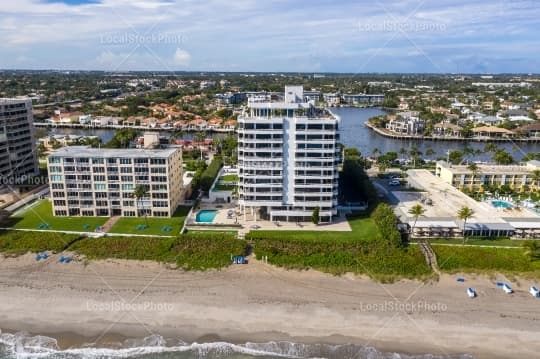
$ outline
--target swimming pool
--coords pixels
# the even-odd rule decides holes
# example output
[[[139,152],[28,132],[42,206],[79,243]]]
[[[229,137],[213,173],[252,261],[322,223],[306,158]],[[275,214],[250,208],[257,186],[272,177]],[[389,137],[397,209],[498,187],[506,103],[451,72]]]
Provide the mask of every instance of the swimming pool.
[[[492,201],[491,203],[493,207],[498,208],[509,209],[513,207],[509,202],[498,200],[494,200],[496,201]]]
[[[200,210],[196,215],[196,219],[195,217],[196,222],[207,223],[212,223],[214,220],[218,212],[217,210]]]

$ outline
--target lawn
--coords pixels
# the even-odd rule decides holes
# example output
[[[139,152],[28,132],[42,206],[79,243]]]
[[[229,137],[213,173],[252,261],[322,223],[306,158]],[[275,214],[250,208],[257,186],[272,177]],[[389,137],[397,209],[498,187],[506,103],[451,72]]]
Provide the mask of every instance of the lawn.
[[[525,254],[525,250],[518,248],[493,248],[445,246],[434,244],[432,247],[437,256],[437,261],[439,266],[442,271],[451,272],[482,272],[497,271],[505,273],[522,273],[535,272],[540,274],[540,260],[532,261]]]
[[[64,231],[93,232],[97,226],[103,225],[108,219],[107,217],[55,217],[52,213],[52,206],[49,200],[39,200],[30,205],[30,207],[24,210],[16,212],[9,220],[11,227],[18,229],[30,229],[34,230],[41,229],[45,230]],[[43,224],[48,224],[48,227],[43,226]]]
[[[149,217],[145,218],[133,217],[123,217],[118,220],[108,232],[112,233],[139,234],[146,235],[159,235],[174,236],[178,235],[183,226],[185,218],[189,212],[190,207],[179,207],[171,218],[161,218]],[[164,227],[171,227],[169,231],[164,230]],[[144,225],[147,225],[147,228],[143,228]]]

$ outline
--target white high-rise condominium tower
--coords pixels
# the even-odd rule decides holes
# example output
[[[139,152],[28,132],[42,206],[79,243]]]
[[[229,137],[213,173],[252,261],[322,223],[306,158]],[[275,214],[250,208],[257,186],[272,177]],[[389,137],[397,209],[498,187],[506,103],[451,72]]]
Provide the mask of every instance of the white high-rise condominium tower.
[[[250,99],[244,112],[238,119],[239,204],[244,214],[253,214],[256,218],[258,211],[264,219],[275,221],[310,221],[314,208],[319,207],[321,222],[330,222],[337,213],[338,190],[339,138],[338,132],[339,118],[325,109],[316,107],[313,101],[308,101],[304,98],[302,86],[286,86],[283,100],[279,102],[271,102],[267,99]]]
[[[2,176],[2,183],[15,183],[38,173],[38,159],[37,159],[31,99],[4,99],[0,98],[0,176]]]

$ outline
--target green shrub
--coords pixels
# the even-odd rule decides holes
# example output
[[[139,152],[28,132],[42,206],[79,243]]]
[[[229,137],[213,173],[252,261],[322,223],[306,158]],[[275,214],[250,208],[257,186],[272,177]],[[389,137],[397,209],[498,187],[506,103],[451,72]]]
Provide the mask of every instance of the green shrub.
[[[439,246],[435,244],[432,247],[437,256],[438,264],[441,270],[449,272],[466,271],[464,272],[487,271],[516,272],[527,272],[540,271],[540,261],[531,261],[523,249],[519,248],[512,249],[506,248],[494,248],[447,246]]]
[[[189,232],[178,237],[171,248],[171,256],[178,266],[186,270],[197,270],[218,269],[231,265],[231,255],[241,255],[246,254],[246,242],[237,239],[235,233],[219,232]]]
[[[216,155],[206,170],[202,174],[199,182],[200,186],[203,191],[208,191],[213,183],[219,172],[223,164],[221,157]]]
[[[0,251],[12,254],[24,254],[28,252],[40,252],[44,251],[61,252],[75,242],[80,239],[79,235],[48,232],[13,231],[12,231],[0,232]]]

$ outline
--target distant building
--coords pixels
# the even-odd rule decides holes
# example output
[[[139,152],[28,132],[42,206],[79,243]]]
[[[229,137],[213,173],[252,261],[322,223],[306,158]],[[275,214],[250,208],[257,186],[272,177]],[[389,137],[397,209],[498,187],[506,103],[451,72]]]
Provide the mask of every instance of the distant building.
[[[381,94],[343,94],[343,100],[346,104],[351,105],[380,105],[384,102],[385,96]]]
[[[8,182],[12,179],[19,180],[24,177],[38,174],[38,159],[37,159],[32,109],[32,104],[30,99],[0,99],[0,176]]]
[[[507,129],[493,126],[482,126],[471,129],[476,137],[489,138],[510,138],[515,137],[516,134],[512,131]]]
[[[524,190],[526,186],[530,186],[534,184],[532,176],[533,171],[540,170],[540,161],[531,161],[524,165],[485,165],[481,164],[477,165],[478,170],[474,172],[464,165],[455,165],[449,164],[445,161],[439,161],[436,165],[436,175],[446,182],[457,188],[461,189],[465,188],[477,190],[487,185],[499,187],[503,185],[507,185],[514,190]]]
[[[328,106],[335,106],[340,104],[341,102],[341,95],[337,93],[324,93],[323,96],[324,101],[326,102]]]
[[[216,98],[220,103],[228,105],[231,104],[239,104],[246,100],[247,98],[247,93],[245,92],[237,92],[233,93],[231,92],[227,92],[229,93],[221,94],[216,94]]]
[[[447,136],[452,137],[462,137],[462,132],[463,128],[458,125],[448,122],[442,122],[435,124],[433,127],[433,136],[439,136],[443,137]]]
[[[201,90],[212,88],[216,86],[216,82],[214,81],[207,81],[205,80],[200,82],[200,89],[203,89]]]
[[[396,118],[391,119],[386,125],[386,129],[393,132],[398,134],[415,135],[422,135],[425,128],[425,121],[419,118],[418,117],[418,113],[414,111],[410,111],[408,112],[398,113]]]
[[[164,149],[100,149],[83,146],[75,146],[61,148],[49,155],[47,160],[49,176],[49,183],[54,216],[115,216],[138,217],[142,216],[163,217],[171,217],[182,200],[182,156],[180,147],[171,147]],[[134,199],[134,191],[138,185],[146,186],[148,193],[147,197],[138,200]]]

